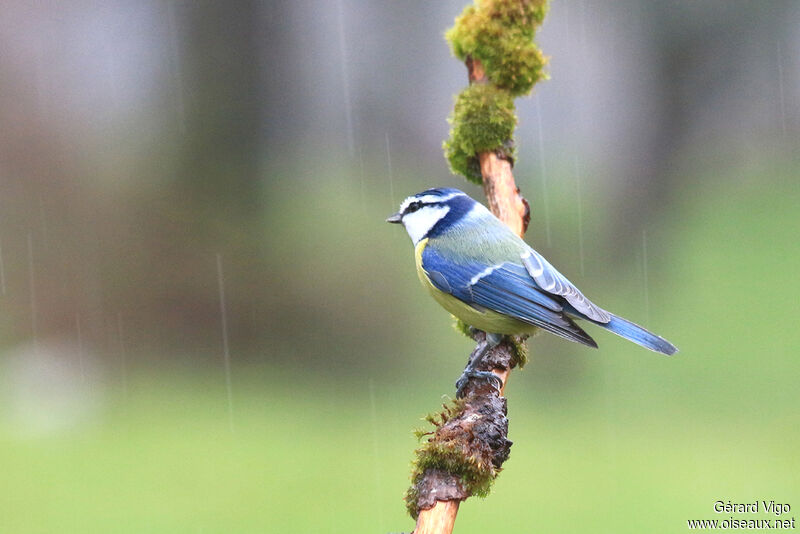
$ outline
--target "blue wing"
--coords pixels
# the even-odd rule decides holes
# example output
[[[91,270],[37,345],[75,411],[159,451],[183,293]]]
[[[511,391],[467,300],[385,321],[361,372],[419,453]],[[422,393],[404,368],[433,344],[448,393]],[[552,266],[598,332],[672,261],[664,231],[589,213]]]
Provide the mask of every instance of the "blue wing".
[[[593,303],[587,298],[564,276],[534,249],[530,248],[520,257],[527,271],[541,289],[550,294],[561,296],[578,311],[581,315],[598,323],[608,323],[611,319],[611,314]]]
[[[422,266],[435,287],[478,309],[489,309],[543,329],[561,337],[593,347],[597,346],[593,339],[565,315],[560,297],[548,294],[541,290],[524,266],[513,262],[507,262],[495,265],[487,265],[476,261],[466,262],[455,262],[443,259],[433,246],[428,245],[422,253]]]

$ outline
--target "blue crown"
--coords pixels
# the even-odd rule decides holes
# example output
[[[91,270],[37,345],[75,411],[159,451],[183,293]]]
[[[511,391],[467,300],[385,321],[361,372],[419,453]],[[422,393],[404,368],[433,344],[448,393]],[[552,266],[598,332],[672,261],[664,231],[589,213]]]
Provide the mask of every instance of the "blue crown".
[[[457,194],[466,195],[463,192],[455,188],[432,188],[415,195],[415,196],[419,197],[428,195],[445,197],[446,196],[459,195]]]

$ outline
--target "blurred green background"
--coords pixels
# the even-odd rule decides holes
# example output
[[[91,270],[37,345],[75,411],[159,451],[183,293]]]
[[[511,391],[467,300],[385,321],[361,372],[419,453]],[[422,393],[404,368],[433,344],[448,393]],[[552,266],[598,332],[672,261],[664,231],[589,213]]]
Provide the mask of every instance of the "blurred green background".
[[[450,56],[442,36],[465,1],[392,3],[302,1],[53,3],[5,2],[0,19],[0,454],[0,532],[21,533],[399,532],[413,530],[402,501],[415,446],[412,430],[452,392],[472,345],[451,328],[451,319],[418,286],[408,236],[383,222],[405,196],[431,186],[456,186],[482,200],[481,190],[450,174],[440,151],[454,94],[466,84],[466,69]],[[511,456],[488,499],[462,503],[456,532],[685,532],[688,519],[727,519],[713,511],[714,501],[776,500],[800,511],[800,328],[800,181],[800,8],[794,3],[624,1],[608,5],[556,0],[538,37],[553,79],[537,86],[533,98],[519,100],[517,182],[534,209],[528,240],[598,304],[660,333],[682,349],[674,358],[661,357],[594,328],[598,352],[543,335],[530,342],[532,361],[508,384]]]

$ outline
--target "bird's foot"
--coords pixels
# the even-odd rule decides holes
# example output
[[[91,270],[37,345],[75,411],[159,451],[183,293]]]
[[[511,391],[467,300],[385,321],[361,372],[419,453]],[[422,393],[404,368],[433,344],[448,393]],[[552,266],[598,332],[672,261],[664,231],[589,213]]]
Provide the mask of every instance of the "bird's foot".
[[[461,376],[456,383],[456,398],[464,398],[464,390],[468,383],[470,378],[473,378],[487,380],[496,390],[499,396],[503,384],[502,380],[495,374],[489,371],[483,371],[471,369],[465,369]]]

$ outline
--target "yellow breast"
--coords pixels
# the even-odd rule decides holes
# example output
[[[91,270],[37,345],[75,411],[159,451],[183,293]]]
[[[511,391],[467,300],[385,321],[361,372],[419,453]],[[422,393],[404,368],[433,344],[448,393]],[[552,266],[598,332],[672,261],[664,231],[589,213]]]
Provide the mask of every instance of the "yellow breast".
[[[512,317],[487,309],[478,309],[466,303],[447,293],[441,291],[432,284],[422,265],[422,254],[428,243],[428,237],[418,243],[415,248],[415,261],[418,276],[422,284],[439,304],[449,312],[467,324],[485,332],[512,335],[531,334],[537,330],[535,326],[527,324]]]

